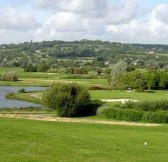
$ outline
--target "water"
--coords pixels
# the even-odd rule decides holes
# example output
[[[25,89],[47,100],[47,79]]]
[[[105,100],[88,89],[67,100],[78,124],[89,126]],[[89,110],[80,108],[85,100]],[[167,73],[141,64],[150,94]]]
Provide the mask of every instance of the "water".
[[[44,90],[47,88],[41,87],[25,87],[9,86],[0,86],[0,108],[12,108],[27,107],[37,107],[41,105],[39,104],[35,104],[30,102],[20,101],[21,100],[7,99],[6,100],[5,95],[10,92],[16,92],[20,89],[23,88],[27,91],[35,91]]]

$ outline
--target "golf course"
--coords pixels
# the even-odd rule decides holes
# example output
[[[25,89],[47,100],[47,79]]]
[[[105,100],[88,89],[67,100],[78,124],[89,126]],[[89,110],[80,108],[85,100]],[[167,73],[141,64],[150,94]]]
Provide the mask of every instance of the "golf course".
[[[168,158],[167,154],[168,150],[167,141],[168,143],[168,124],[158,124],[120,121],[109,119],[99,116],[94,116],[71,118],[63,118],[57,117],[56,111],[48,110],[43,107],[41,108],[8,108],[0,109],[0,127],[1,131],[0,136],[0,150],[1,152],[0,161],[6,161],[11,162],[18,161],[27,162],[31,161],[38,162],[64,161],[75,162],[122,162],[127,162],[131,161],[138,162],[144,161],[145,162],[166,161]],[[1,81],[1,85],[6,86],[18,86],[22,87],[33,86],[49,86],[53,83],[67,83],[76,82],[88,88],[93,85],[104,87],[108,87],[107,81],[104,79],[66,79],[67,76],[62,74],[32,73],[25,73],[19,68],[15,68],[19,77],[19,81],[15,82],[10,81],[10,82]],[[104,99],[108,100],[117,99],[132,99],[142,101],[153,101],[163,99],[167,99],[167,91],[152,91],[130,93],[124,90],[108,90],[89,90],[92,99]],[[43,91],[32,91],[34,92],[20,93],[15,94],[16,99],[34,102],[40,104]],[[0,70],[10,71],[12,69],[4,68]],[[113,102],[108,103],[112,106]]]

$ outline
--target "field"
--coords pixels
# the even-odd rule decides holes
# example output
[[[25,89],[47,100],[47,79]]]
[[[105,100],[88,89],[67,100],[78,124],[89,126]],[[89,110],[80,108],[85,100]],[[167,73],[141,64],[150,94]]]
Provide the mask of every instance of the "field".
[[[0,157],[0,161],[16,162],[18,161],[27,162],[31,161],[38,162],[66,161],[73,162],[112,162],[128,162],[132,161],[137,162],[143,161],[145,162],[166,161],[168,158],[168,144],[167,146],[168,140],[167,136],[168,130],[167,125],[160,126],[156,127],[145,127],[125,126],[121,126],[94,124],[70,123],[52,122],[36,121],[26,120],[12,119],[8,119],[0,118],[0,127],[1,131],[0,136],[0,149],[1,153]],[[144,145],[144,142],[147,142],[147,146]]]
[[[80,84],[89,87],[87,86],[97,85],[104,86],[108,86],[108,83],[106,79],[81,79],[71,78],[69,74],[48,73],[34,72],[23,72],[25,71],[21,68],[17,68],[1,67],[0,70],[0,74],[4,73],[5,72],[15,71],[19,78],[19,81],[15,82],[9,81],[2,81],[1,80],[0,85],[4,85],[13,86],[11,85],[18,86],[50,86],[52,83],[57,82],[76,82]]]

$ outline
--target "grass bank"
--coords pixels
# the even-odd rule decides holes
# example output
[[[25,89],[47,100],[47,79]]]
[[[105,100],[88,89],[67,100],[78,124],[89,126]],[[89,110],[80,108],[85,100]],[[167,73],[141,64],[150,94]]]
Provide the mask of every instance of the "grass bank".
[[[9,99],[13,99],[20,100],[24,101],[31,102],[39,104],[43,104],[42,103],[41,99],[42,95],[43,92],[39,91],[37,92],[33,92],[19,93],[7,93],[5,97]]]

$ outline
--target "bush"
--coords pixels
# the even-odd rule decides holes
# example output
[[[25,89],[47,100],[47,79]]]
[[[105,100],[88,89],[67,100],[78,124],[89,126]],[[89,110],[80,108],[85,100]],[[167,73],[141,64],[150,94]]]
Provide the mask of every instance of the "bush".
[[[17,93],[26,93],[26,90],[23,88],[22,88],[18,90]]]
[[[60,83],[56,83],[58,84],[53,84],[45,93],[44,91],[43,97],[44,105],[45,105],[50,108],[56,110],[59,116],[64,117],[81,116],[85,115],[89,115],[93,113],[95,111],[97,104],[93,102],[91,102],[90,97],[90,95],[87,89],[86,90],[83,86],[79,86],[78,84],[69,83],[71,84]]]

